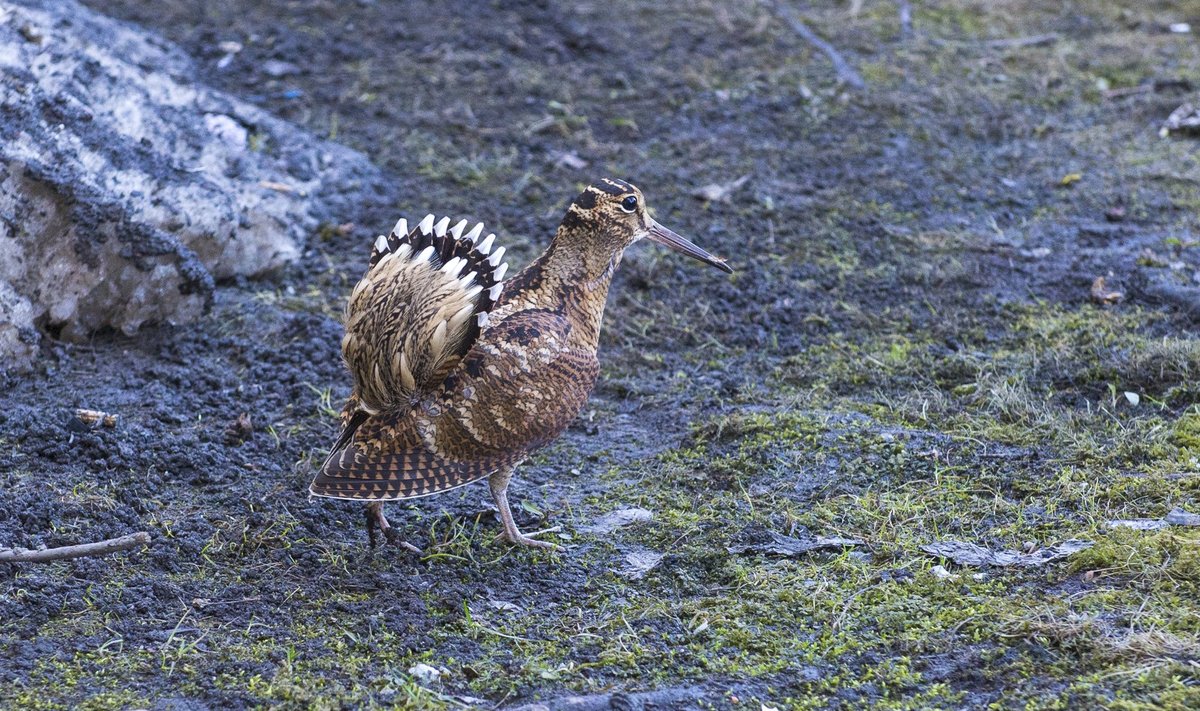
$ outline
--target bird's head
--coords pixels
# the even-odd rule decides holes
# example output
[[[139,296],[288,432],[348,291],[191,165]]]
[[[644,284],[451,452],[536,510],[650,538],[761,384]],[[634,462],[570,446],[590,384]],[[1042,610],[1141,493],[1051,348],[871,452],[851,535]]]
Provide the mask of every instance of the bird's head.
[[[635,186],[620,180],[603,179],[583,190],[572,203],[562,221],[555,240],[562,245],[568,245],[594,258],[600,258],[608,262],[606,271],[613,269],[619,262],[624,249],[641,239],[647,238],[729,273],[733,271],[725,262],[654,220],[647,212],[642,192]]]

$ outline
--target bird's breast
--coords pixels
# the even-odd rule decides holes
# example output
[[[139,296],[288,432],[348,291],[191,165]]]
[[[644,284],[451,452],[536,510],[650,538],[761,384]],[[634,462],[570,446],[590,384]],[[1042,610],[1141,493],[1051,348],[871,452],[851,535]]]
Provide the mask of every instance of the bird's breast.
[[[447,388],[442,397],[426,409],[436,428],[434,440],[461,452],[471,448],[481,455],[491,456],[503,452],[527,452],[542,446],[561,434],[585,404],[598,375],[598,363],[594,353],[571,348],[564,334],[544,333],[534,325],[514,329],[515,337],[479,343],[457,373],[447,381]]]

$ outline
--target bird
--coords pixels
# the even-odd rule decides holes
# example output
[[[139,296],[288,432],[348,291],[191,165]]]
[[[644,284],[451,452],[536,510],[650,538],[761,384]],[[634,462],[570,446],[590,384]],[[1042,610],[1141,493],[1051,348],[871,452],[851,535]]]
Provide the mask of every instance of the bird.
[[[486,479],[500,517],[504,539],[519,546],[554,548],[554,544],[523,534],[514,521],[507,494],[516,467],[534,452],[555,440],[582,410],[599,375],[598,342],[610,284],[627,247],[646,238],[731,274],[729,264],[655,221],[647,211],[642,191],[624,180],[602,179],[584,189],[570,204],[547,249],[524,269],[506,280],[508,265],[493,233],[483,237],[484,225],[427,216],[412,228],[401,218],[389,235],[375,239],[365,275],[352,290],[345,309],[342,355],[354,385],[341,414],[341,432],[308,489],[313,496],[367,501],[366,528],[372,549],[379,529],[387,542],[418,550],[403,542],[383,513],[383,503],[441,493]]]

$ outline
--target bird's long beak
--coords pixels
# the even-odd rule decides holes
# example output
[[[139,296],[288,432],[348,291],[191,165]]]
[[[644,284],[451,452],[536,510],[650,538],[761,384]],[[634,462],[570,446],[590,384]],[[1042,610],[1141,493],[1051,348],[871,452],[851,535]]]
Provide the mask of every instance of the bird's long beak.
[[[733,270],[724,260],[715,256],[678,234],[647,217],[649,230],[648,237],[653,241],[731,274]]]

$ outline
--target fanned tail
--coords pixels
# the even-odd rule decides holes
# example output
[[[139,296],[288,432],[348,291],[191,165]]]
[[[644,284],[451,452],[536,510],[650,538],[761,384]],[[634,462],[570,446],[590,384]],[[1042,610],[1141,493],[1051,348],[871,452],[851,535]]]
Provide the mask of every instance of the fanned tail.
[[[504,247],[494,248],[495,234],[480,240],[482,222],[465,234],[466,219],[450,228],[448,216],[435,224],[433,215],[428,215],[411,231],[403,218],[388,236],[380,236],[375,240],[368,271],[353,291],[346,309],[346,332],[342,343],[343,357],[354,379],[360,408],[371,413],[408,406],[422,394],[434,390],[473,343],[499,295],[508,264],[502,261]]]

